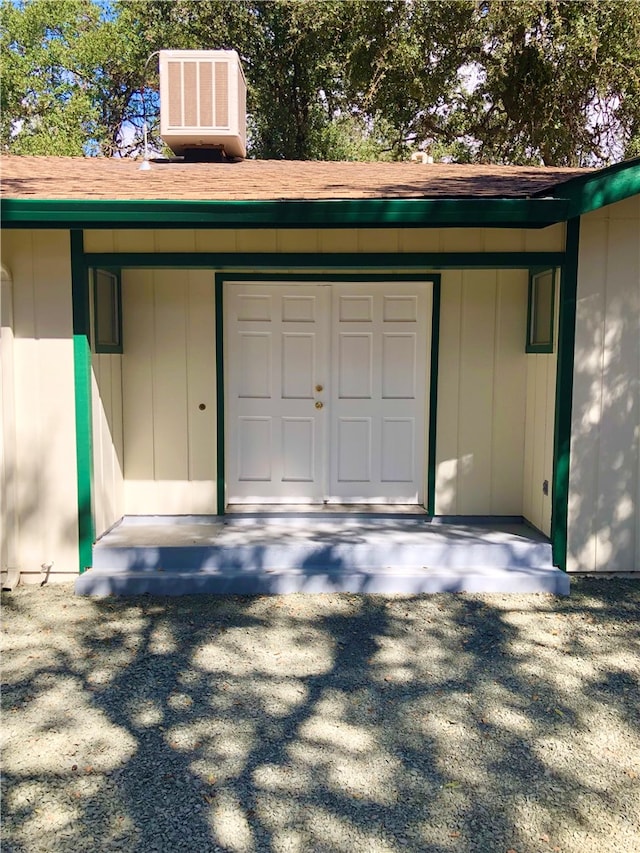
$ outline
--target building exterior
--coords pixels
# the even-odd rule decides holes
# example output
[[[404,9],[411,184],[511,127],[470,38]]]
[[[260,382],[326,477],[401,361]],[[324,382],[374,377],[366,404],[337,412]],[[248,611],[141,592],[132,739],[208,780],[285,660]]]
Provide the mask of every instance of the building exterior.
[[[7,157],[2,160],[1,425],[2,440],[1,559],[3,572],[18,570],[23,581],[68,580],[92,565],[92,543],[125,515],[219,515],[235,503],[299,505],[326,503],[422,505],[432,516],[521,517],[552,540],[554,563],[570,572],[640,572],[640,160],[600,170],[372,163],[190,163],[157,161],[144,173],[130,160]]]

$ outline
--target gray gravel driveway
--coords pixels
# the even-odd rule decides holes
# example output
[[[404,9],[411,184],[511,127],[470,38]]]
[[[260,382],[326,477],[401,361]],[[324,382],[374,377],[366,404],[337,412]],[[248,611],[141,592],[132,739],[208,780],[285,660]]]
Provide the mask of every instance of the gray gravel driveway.
[[[342,595],[241,598],[76,599],[67,585],[19,589],[3,596],[2,849],[6,853],[105,851],[224,851],[230,853],[329,851],[488,853],[637,853],[640,846],[640,585],[636,580],[573,580],[572,597],[481,595],[397,597]]]

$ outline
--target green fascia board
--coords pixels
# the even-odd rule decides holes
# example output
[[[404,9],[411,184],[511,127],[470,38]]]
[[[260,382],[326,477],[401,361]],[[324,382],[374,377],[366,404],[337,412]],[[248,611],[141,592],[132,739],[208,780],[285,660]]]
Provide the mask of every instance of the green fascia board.
[[[574,178],[555,186],[544,194],[565,200],[568,205],[568,218],[574,218],[633,196],[640,193],[640,158],[635,158],[595,172]]]
[[[538,228],[563,221],[567,218],[567,202],[557,198],[523,199],[473,198],[469,199],[392,199],[380,198],[349,200],[284,200],[252,201],[80,200],[4,199],[0,200],[3,227],[94,228],[192,228],[196,227],[227,228],[350,228],[427,227],[516,227]]]

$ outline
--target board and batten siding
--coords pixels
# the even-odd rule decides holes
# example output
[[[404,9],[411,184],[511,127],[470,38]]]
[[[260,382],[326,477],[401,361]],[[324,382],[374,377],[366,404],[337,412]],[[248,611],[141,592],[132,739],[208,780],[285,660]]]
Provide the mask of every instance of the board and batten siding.
[[[0,565],[3,587],[8,579],[12,582],[18,565],[17,550],[18,542],[16,482],[15,370],[14,365],[13,302],[13,285],[10,270],[2,264],[0,268]]]
[[[569,490],[567,567],[569,571],[640,572],[640,196],[636,196],[581,217],[580,231],[571,449]]]
[[[528,280],[526,271],[445,271],[442,276],[438,391],[435,513],[443,515],[520,515],[523,511],[524,442],[527,369],[525,350],[525,336]]]
[[[357,252],[366,253],[510,251],[564,251],[565,224],[559,224],[542,229],[459,229],[455,228],[427,229],[329,229],[189,230],[90,230],[85,232],[85,251],[90,252],[211,252],[262,253],[295,252],[323,253]]]
[[[216,511],[216,398],[214,274],[209,271],[146,270],[124,270],[122,280],[124,354],[122,360],[124,454],[124,510],[126,514],[210,514]]]
[[[525,440],[523,508],[522,514],[532,524],[548,536],[551,532],[554,433],[555,421],[555,403],[559,316],[560,274],[557,270],[555,286],[553,352],[541,354],[527,353]],[[543,485],[546,480],[548,484],[548,494],[544,494]]]
[[[78,515],[76,461],[71,272],[69,231],[57,230],[9,230],[2,234],[2,263],[12,279],[13,367],[13,396],[14,426],[9,457],[5,459],[5,476],[12,488],[4,495],[12,501],[14,539],[11,546],[23,582],[40,582],[46,575],[41,567],[50,565],[48,577],[53,580],[69,580],[78,573]],[[4,507],[1,536],[6,536]],[[3,424],[3,432],[12,427],[8,424]]]
[[[96,535],[100,536],[125,515],[124,494],[124,464],[122,398],[122,356],[118,354],[97,354],[92,351],[92,405],[94,484],[94,514]]]
[[[526,316],[527,276],[524,271],[482,271],[444,272],[440,362],[441,379],[439,394],[436,512],[450,514],[522,514],[524,504],[525,431],[528,370],[524,352]],[[214,511],[205,507],[215,494],[215,457],[206,455],[215,447],[214,407],[208,407],[210,431],[196,439],[203,470],[188,465],[191,438],[184,438],[192,427],[206,423],[185,399],[184,307],[177,280],[188,281],[190,276],[204,276],[210,289],[214,272],[128,271],[123,276],[123,301],[125,354],[123,358],[125,490],[125,508],[128,513]],[[199,231],[195,230],[90,231],[85,236],[85,250],[97,252],[308,252],[335,252],[558,251],[564,248],[564,225],[539,230],[461,229],[319,229]],[[213,366],[213,325],[210,338],[202,338]],[[192,333],[189,337],[192,353],[198,349]],[[161,347],[157,335],[166,337]],[[158,322],[167,328],[158,332]],[[208,313],[213,324],[213,307]]]

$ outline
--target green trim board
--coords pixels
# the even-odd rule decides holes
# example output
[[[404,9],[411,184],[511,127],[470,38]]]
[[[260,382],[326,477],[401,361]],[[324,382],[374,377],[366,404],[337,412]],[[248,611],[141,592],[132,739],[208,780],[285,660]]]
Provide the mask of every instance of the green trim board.
[[[364,269],[415,270],[421,272],[432,269],[526,269],[561,265],[565,258],[565,251],[554,252],[421,252],[401,253],[386,252],[376,253],[248,253],[226,252],[218,253],[190,252],[166,253],[144,252],[84,253],[85,264],[90,267],[102,267],[164,269],[209,269],[241,275],[240,270],[265,269],[278,269],[284,272],[293,269],[319,269],[327,268],[360,271]]]
[[[576,177],[543,191],[545,196],[562,198],[568,202],[568,218],[570,219],[625,199],[640,193],[640,156],[603,169]],[[535,197],[540,197],[543,193],[539,192]]]
[[[561,273],[558,350],[555,405],[551,534],[554,564],[566,572],[571,430],[575,346],[580,218],[574,218],[567,223],[567,259]]]
[[[427,272],[420,274],[387,273],[363,274],[312,274],[287,272],[282,274],[262,274],[248,275],[244,273],[227,274],[215,273],[216,332],[217,441],[217,515],[225,515],[226,505],[224,498],[226,491],[225,464],[225,385],[223,332],[224,326],[224,282],[269,282],[282,281],[338,283],[343,282],[379,282],[392,281],[396,282],[427,281],[433,284],[431,331],[428,438],[427,458],[427,485],[424,504],[429,516],[435,513],[436,451],[438,368],[441,288],[441,275]]]
[[[539,228],[567,220],[568,202],[561,198],[396,198],[277,200],[188,201],[152,200],[0,199],[0,212],[4,227],[91,228],[125,228],[166,227],[175,228],[214,227],[218,229],[243,228],[307,228],[470,227]]]
[[[554,350],[555,286],[557,269],[552,267],[532,269],[529,275],[527,309],[527,324],[525,352],[532,354],[552,354]],[[550,276],[550,288],[548,294],[548,304],[546,308],[546,320],[545,324],[546,333],[543,339],[537,338],[537,329],[538,325],[537,318],[539,299],[538,287],[545,276]]]
[[[70,234],[72,291],[73,337],[76,444],[79,559],[79,573],[83,572],[92,565],[92,549],[95,538],[95,528],[93,506],[93,456],[90,321],[89,288],[86,268],[83,262],[83,237],[81,231],[72,230]]]
[[[217,503],[217,515],[224,515],[226,507],[225,441],[225,392],[224,369],[224,276],[218,272],[215,276],[215,341],[216,363],[216,467],[217,487],[216,491]]]
[[[435,516],[435,507],[437,443],[437,412],[439,368],[440,323],[441,303],[441,276],[434,276],[433,293],[430,368],[429,403],[428,445],[427,452],[427,486],[426,505],[427,513],[431,516]]]

